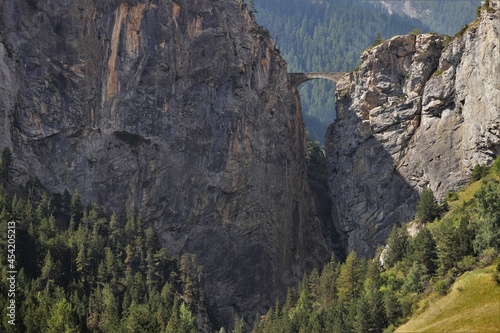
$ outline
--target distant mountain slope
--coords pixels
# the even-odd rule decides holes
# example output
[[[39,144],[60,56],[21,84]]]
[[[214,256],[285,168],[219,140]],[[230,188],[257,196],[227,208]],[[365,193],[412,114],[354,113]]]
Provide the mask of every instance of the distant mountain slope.
[[[276,0],[255,0],[257,11],[256,15],[258,22],[270,31],[271,35],[277,39],[277,43],[288,63],[290,71],[349,71],[354,69],[359,62],[359,52],[372,43],[378,32],[387,38],[399,34],[404,34],[415,28],[428,29],[420,21],[397,15],[389,15],[385,9],[363,6],[359,2],[336,1],[325,1],[312,3],[308,0],[293,0],[285,2]]]
[[[406,0],[383,0],[379,1],[370,1],[370,3],[380,8],[386,9],[390,13],[395,13],[418,19],[431,28],[435,32],[451,35],[455,34],[464,24],[474,19],[476,8],[481,5],[481,0],[439,0],[441,1],[431,0],[408,1]]]

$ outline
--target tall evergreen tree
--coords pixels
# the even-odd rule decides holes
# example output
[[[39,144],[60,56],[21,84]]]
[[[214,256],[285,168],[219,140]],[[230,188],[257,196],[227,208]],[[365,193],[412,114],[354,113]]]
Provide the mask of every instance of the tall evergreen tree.
[[[411,254],[411,259],[419,263],[424,265],[426,269],[429,274],[433,274],[436,270],[437,266],[437,262],[436,243],[432,235],[428,229],[424,227],[410,242]]]
[[[10,171],[11,171],[13,159],[12,158],[12,153],[9,147],[6,147],[2,152],[2,154],[0,162],[0,176],[4,181],[8,180]]]
[[[386,252],[384,256],[384,267],[391,267],[397,262],[403,259],[407,252],[408,248],[408,235],[405,228],[398,228],[395,224],[388,237],[387,242],[387,248]]]
[[[50,317],[47,318],[47,333],[77,333],[81,331],[81,329],[78,324],[77,321],[76,313],[71,303],[64,298],[53,305],[51,309]]]
[[[430,188],[426,186],[420,194],[419,200],[417,204],[416,219],[417,219],[423,222],[428,222],[432,221],[440,215],[440,211],[439,206],[433,192]]]
[[[361,289],[361,268],[355,252],[351,252],[348,256],[345,262],[341,267],[339,276],[337,282],[338,297],[340,302],[343,304],[346,309],[353,304],[358,296]]]
[[[470,227],[470,217],[467,213],[463,215],[453,216],[445,219],[445,222],[440,224],[439,228],[436,229],[435,234],[435,238],[437,241],[437,252],[439,264],[438,270],[441,274],[445,274],[449,270],[465,256],[473,253],[472,244],[474,234]]]
[[[406,282],[403,287],[403,291],[420,293],[426,288],[429,277],[428,272],[426,266],[415,261],[409,271],[406,277]]]
[[[477,203],[476,213],[472,225],[475,231],[476,236],[473,242],[474,249],[478,254],[485,249],[491,247],[498,251],[500,250],[500,181],[489,181],[484,183],[483,183],[479,191],[477,191],[474,197]]]

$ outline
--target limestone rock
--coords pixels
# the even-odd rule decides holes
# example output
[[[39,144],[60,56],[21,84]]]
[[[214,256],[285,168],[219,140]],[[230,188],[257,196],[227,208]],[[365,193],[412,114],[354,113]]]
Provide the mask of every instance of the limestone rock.
[[[298,97],[292,91],[285,63],[277,53],[271,40],[254,21],[241,0],[191,1],[124,0],[40,1],[2,0],[0,4],[0,93],[0,148],[11,147],[15,161],[14,180],[21,185],[33,177],[54,193],[78,189],[84,200],[96,202],[119,214],[141,214],[145,225],[154,227],[170,254],[197,253],[204,268],[203,281],[210,316],[217,325],[230,323],[235,315],[244,315],[250,320],[273,304],[277,296],[284,296],[287,285],[293,285],[307,269],[318,266],[329,256],[320,224],[316,216],[306,178],[304,129]]]
[[[500,16],[497,3],[488,10],[484,10],[480,18],[469,26],[463,35],[455,37],[446,47],[448,37],[429,34],[397,36],[363,53],[359,70],[343,77],[337,85],[337,120],[327,131],[326,148],[329,165],[330,190],[333,202],[333,212],[347,248],[365,254],[373,254],[377,245],[384,241],[394,223],[403,223],[413,217],[419,190],[427,184],[441,200],[447,191],[462,186],[468,179],[472,169],[477,163],[490,163],[500,152],[500,56],[499,50]]]

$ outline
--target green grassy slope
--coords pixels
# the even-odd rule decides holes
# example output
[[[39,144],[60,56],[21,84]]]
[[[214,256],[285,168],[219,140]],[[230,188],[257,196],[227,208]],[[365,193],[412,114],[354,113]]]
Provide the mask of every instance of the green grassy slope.
[[[436,294],[432,294],[421,302],[426,310],[413,316],[408,322],[397,329],[396,332],[489,332],[500,332],[500,286],[495,283],[493,279],[493,275],[496,265],[492,265],[482,269],[478,269],[471,271],[465,273],[455,282],[447,295],[439,298]]]
[[[500,286],[494,282],[493,276],[497,266],[500,262],[499,256],[493,264],[483,269],[476,269],[466,272],[456,280],[446,295],[442,296],[434,292],[418,302],[418,309],[406,323],[398,328],[395,332],[403,333],[412,332],[500,332]],[[456,194],[459,199],[448,202],[450,210],[447,215],[452,216],[465,211],[472,212],[475,205],[474,195],[481,187],[485,181],[500,181],[499,173],[491,172],[482,179],[471,183]],[[443,218],[427,225],[428,229],[433,233],[447,221]]]

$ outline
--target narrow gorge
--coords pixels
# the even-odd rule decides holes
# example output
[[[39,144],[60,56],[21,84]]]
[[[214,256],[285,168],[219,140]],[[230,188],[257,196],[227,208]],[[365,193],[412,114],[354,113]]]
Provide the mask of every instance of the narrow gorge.
[[[153,227],[170,256],[178,257],[187,253],[196,255],[202,267],[201,280],[208,316],[214,327],[231,327],[235,317],[243,317],[249,323],[286,297],[287,288],[297,286],[306,272],[321,268],[337,248],[370,257],[385,240],[393,225],[412,219],[420,190],[428,185],[439,198],[466,183],[475,164],[490,164],[500,153],[500,3],[495,0],[481,10],[480,17],[453,38],[434,34],[398,35],[362,53],[360,67],[349,73],[290,73],[268,31],[259,26],[243,0],[190,1],[186,0],[0,0],[0,149],[9,148],[13,155],[7,191],[22,193],[26,183],[36,183],[52,194],[78,191],[85,205],[95,203],[120,216],[140,216],[144,228]],[[337,119],[326,132],[325,151],[327,161],[325,179],[308,180],[307,141],[297,85],[314,78],[336,80]]]

